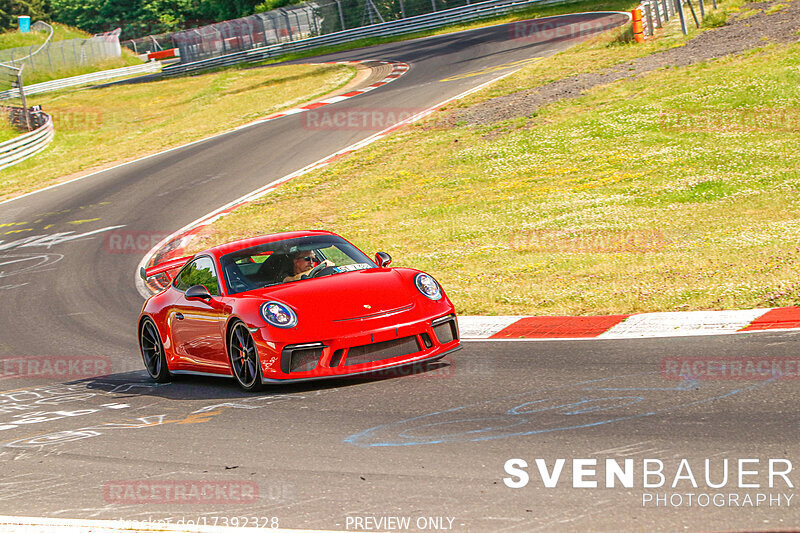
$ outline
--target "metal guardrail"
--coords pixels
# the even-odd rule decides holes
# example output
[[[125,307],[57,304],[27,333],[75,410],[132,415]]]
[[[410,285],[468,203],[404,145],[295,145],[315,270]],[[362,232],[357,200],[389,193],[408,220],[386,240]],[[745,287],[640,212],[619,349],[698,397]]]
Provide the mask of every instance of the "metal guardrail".
[[[44,150],[50,143],[54,136],[54,130],[52,118],[48,115],[40,112],[39,115],[44,119],[42,124],[37,129],[5,142],[0,143],[0,170],[18,163]]]
[[[226,66],[244,62],[257,62],[295,52],[300,52],[319,47],[341,44],[368,37],[382,37],[406,34],[484,18],[494,17],[535,5],[570,3],[564,0],[491,0],[488,1],[393,21],[376,24],[305,39],[237,52],[214,58],[188,63],[164,67],[161,72],[165,75],[178,75],[197,70]]]
[[[139,74],[153,73],[162,70],[162,66],[160,62],[156,61],[152,61],[144,64],[96,72],[83,75],[49,81],[31,85],[26,85],[24,89],[26,95],[41,93],[77,86],[88,84],[99,81],[104,81]],[[21,97],[18,88],[12,88],[12,89],[0,92],[0,100]]]

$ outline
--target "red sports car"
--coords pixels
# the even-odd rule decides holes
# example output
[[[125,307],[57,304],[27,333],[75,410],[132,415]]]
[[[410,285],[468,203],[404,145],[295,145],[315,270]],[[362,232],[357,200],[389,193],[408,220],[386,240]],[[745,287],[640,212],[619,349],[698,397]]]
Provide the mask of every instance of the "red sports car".
[[[224,244],[184,258],[171,260],[141,271],[142,278],[167,274],[170,286],[146,300],[138,322],[140,348],[146,369],[156,382],[167,382],[173,374],[196,374],[234,377],[241,387],[251,392],[267,384],[369,373],[400,366],[437,360],[461,347],[454,306],[432,276],[410,268],[389,268],[390,256],[378,251],[374,261],[342,237],[324,231],[304,231],[270,235]]]

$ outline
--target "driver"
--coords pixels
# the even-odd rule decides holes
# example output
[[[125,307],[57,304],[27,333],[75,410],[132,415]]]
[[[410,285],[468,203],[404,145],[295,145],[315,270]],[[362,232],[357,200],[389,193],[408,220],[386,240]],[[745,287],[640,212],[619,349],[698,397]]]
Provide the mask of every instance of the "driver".
[[[297,251],[292,256],[292,261],[293,275],[287,277],[282,281],[286,282],[298,280],[302,278],[302,276],[307,275],[311,270],[317,266],[322,265],[326,267],[336,266],[332,261],[326,260],[320,263],[313,250],[309,250],[307,251]]]

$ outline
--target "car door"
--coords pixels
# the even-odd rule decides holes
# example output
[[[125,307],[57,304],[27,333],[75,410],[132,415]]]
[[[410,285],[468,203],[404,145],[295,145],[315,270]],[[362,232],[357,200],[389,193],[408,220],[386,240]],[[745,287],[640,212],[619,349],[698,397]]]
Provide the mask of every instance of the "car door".
[[[225,347],[224,330],[227,315],[221,300],[219,280],[214,260],[209,256],[199,256],[184,267],[175,279],[173,287],[181,293],[175,301],[169,319],[172,326],[173,340],[176,354],[180,359],[180,363],[183,368],[190,371],[230,374]],[[186,290],[195,285],[204,285],[212,296],[211,300],[187,299],[185,295]]]

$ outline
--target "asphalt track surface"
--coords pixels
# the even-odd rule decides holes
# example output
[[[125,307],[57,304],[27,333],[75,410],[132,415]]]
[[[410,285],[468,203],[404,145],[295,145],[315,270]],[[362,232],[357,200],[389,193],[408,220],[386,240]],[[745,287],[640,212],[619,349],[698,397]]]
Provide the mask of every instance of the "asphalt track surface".
[[[374,133],[371,129],[310,129],[299,115],[247,128],[0,205],[0,356],[42,361],[56,357],[97,360],[110,366],[110,376],[70,383],[18,377],[0,378],[0,515],[143,520],[188,520],[224,524],[239,516],[291,528],[346,530],[387,530],[393,524],[380,519],[408,517],[412,529],[450,528],[457,531],[696,530],[790,529],[800,523],[799,500],[781,478],[768,488],[767,460],[800,458],[797,381],[783,379],[686,381],[669,379],[659,371],[663,357],[795,357],[797,332],[621,341],[469,342],[453,357],[410,373],[379,379],[350,379],[282,387],[253,396],[239,391],[231,380],[191,377],[158,387],[145,376],[137,346],[135,323],[142,301],[131,280],[142,253],[114,253],[106,235],[114,230],[162,236],[247,193]],[[451,35],[379,46],[319,58],[325,61],[362,59],[404,61],[412,70],[390,85],[325,109],[422,110],[509,70],[493,68],[554,53],[581,39],[561,36],[545,42],[515,38],[507,25]],[[762,488],[738,488],[735,478],[721,489],[709,489],[703,481],[704,459],[731,461],[731,478],[741,457],[761,460],[744,482],[760,481]],[[641,504],[646,494],[725,493],[726,505],[673,507]],[[634,459],[636,478],[633,488],[603,488],[605,459]],[[169,487],[198,487],[208,481],[228,483],[215,497],[198,502],[170,501]],[[599,488],[572,488],[572,460],[597,458]],[[515,457],[529,462],[530,484],[518,490],[505,487],[503,463]],[[669,481],[664,488],[643,488],[641,459],[663,460]],[[545,488],[533,465],[539,457],[551,468],[557,458],[568,459],[556,488]],[[738,507],[730,505],[729,493],[773,496],[781,506]],[[669,486],[681,459],[687,459],[700,485],[696,490],[685,479],[674,489]],[[579,15],[558,19],[562,24],[581,24],[603,15]],[[27,248],[22,240],[46,235],[54,237]],[[130,495],[130,486],[149,488]]]

